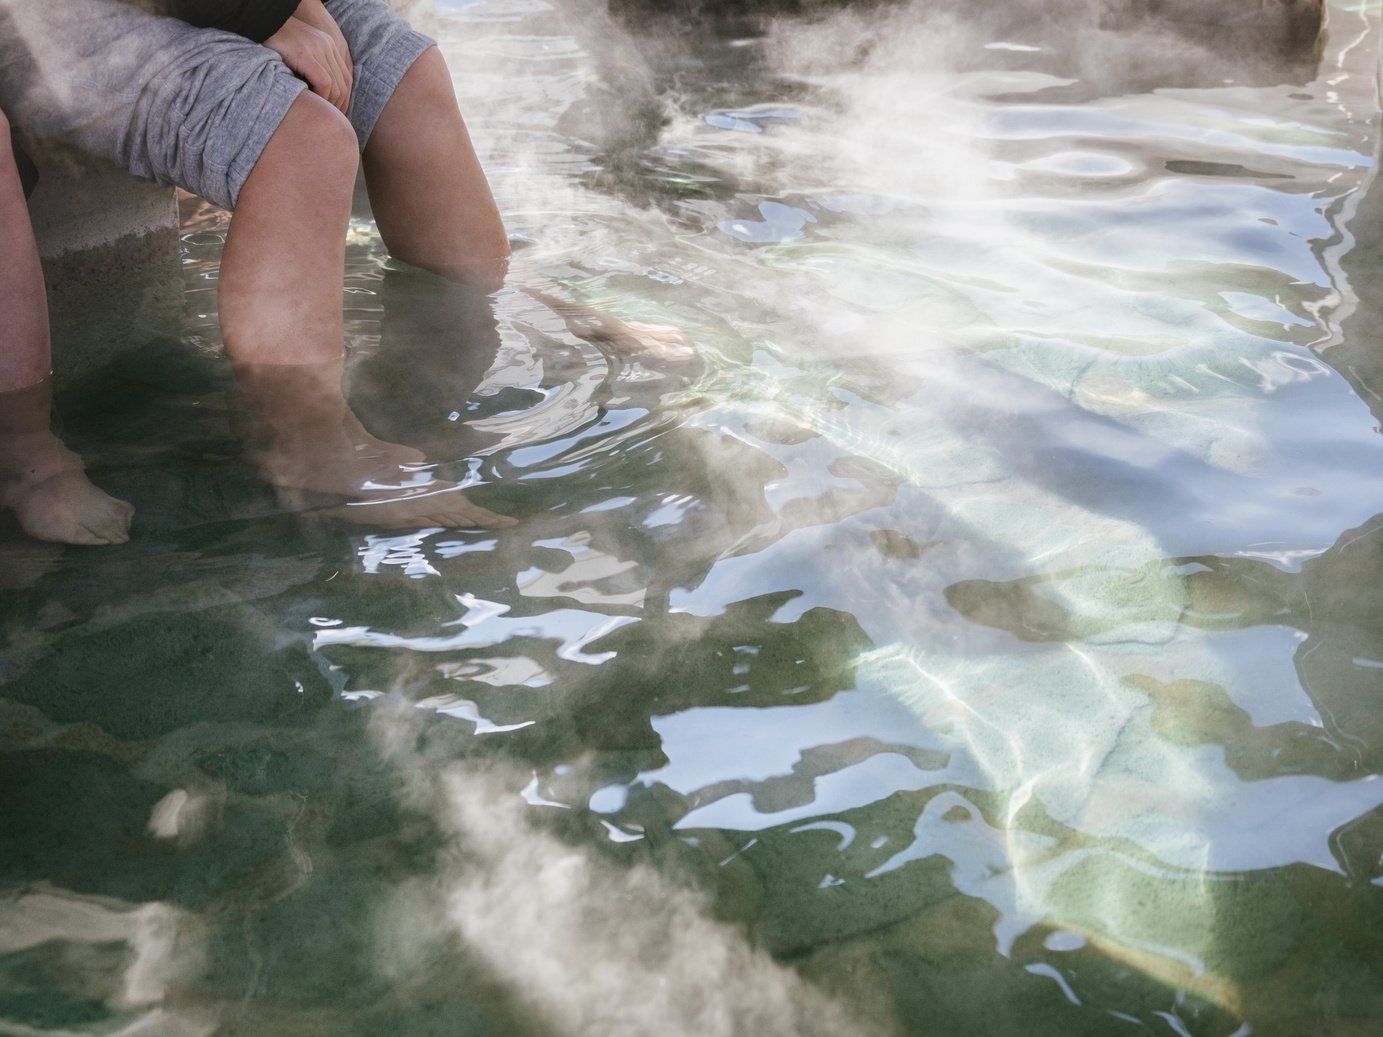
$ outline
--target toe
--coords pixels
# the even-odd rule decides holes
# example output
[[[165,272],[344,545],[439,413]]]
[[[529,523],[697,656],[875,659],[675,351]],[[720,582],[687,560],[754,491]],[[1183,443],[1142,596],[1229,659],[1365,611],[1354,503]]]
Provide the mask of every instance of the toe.
[[[121,518],[104,521],[98,524],[92,524],[89,528],[107,543],[123,543],[128,542],[129,536],[128,530],[129,526],[128,520]]]
[[[80,541],[86,543],[105,546],[110,546],[128,543],[129,539],[128,531],[120,530],[113,530],[107,528],[97,531],[90,531],[95,539],[88,541]]]
[[[92,510],[91,514],[83,518],[82,523],[88,529],[108,543],[122,543],[128,541],[128,532],[134,509],[127,503],[108,497],[102,508]]]
[[[84,525],[80,525],[58,531],[50,538],[55,540],[81,546],[92,546],[105,545],[112,542],[99,531]]]

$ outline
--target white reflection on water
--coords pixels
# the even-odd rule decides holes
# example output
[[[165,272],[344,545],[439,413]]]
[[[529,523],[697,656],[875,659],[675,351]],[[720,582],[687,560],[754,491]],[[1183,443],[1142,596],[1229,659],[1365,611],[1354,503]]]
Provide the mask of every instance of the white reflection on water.
[[[573,609],[559,609],[532,616],[505,617],[511,606],[460,595],[457,601],[468,610],[461,618],[439,624],[444,627],[461,627],[455,634],[410,636],[390,633],[361,626],[341,626],[317,629],[314,634],[314,648],[319,650],[337,645],[345,645],[429,653],[448,652],[460,648],[490,648],[514,639],[531,638],[558,642],[557,655],[562,658],[593,665],[611,658],[608,653],[587,654],[582,649],[613,631],[637,621],[637,617],[613,616]]]
[[[1047,49],[1015,33],[985,39],[980,28],[910,5],[777,26],[767,39],[744,42],[777,78],[773,98],[673,99],[658,150],[681,184],[726,184],[722,192],[686,193],[656,212],[613,213],[563,175],[571,149],[499,185],[525,222],[538,184],[571,193],[580,233],[533,227],[541,249],[582,266],[594,283],[614,272],[658,268],[708,308],[723,307],[754,351],[712,377],[702,409],[682,426],[769,453],[779,468],[763,487],[718,486],[727,503],[749,495],[785,520],[756,523],[666,597],[672,615],[714,619],[767,588],[794,592],[771,615],[786,629],[817,608],[852,615],[877,647],[856,659],[857,692],[779,709],[696,707],[652,718],[667,763],[616,789],[661,785],[688,798],[678,829],[765,830],[949,783],[1008,798],[1010,826],[940,820],[964,798],[943,792],[921,810],[915,844],[892,857],[892,871],[939,853],[953,863],[957,888],[997,906],[1003,949],[1033,925],[1070,919],[1107,951],[1154,975],[1171,976],[1157,960],[1200,973],[1215,914],[1210,896],[1192,897],[1178,917],[1196,919],[1179,944],[1128,907],[1138,876],[1264,869],[1300,862],[1339,872],[1330,833],[1383,801],[1376,783],[1287,774],[1248,782],[1226,765],[1221,747],[1176,744],[1152,723],[1158,707],[1133,679],[1202,681],[1223,688],[1261,724],[1318,718],[1292,667],[1301,637],[1280,627],[1210,635],[1183,622],[1206,609],[1167,558],[1244,551],[1269,541],[1308,558],[1366,515],[1383,486],[1372,416],[1343,380],[1310,352],[1339,342],[1354,299],[1338,262],[1349,246],[1343,227],[1375,170],[1377,11],[1337,6],[1320,79],[1303,86],[1132,88],[1062,99],[1081,80],[1036,69],[955,67],[971,51],[1037,59]],[[1010,615],[984,629],[947,596],[952,587],[977,578],[1022,589],[1035,614],[1060,614],[1059,644]],[[780,810],[757,800],[759,787],[791,774],[806,752],[848,737],[878,737],[879,750],[812,777],[802,801]],[[1136,846],[1142,856],[1066,847],[1059,838],[1022,829],[1032,804],[1086,838]],[[883,556],[869,536],[888,528],[928,546],[921,562]],[[1104,898],[1093,914],[1057,888],[1076,872]],[[571,82],[536,72],[529,114]],[[887,749],[898,742],[949,758],[933,771]],[[643,525],[676,532],[687,516],[667,507]],[[890,474],[856,478],[841,461],[865,457]],[[1079,70],[1098,82],[1099,47],[1092,45]],[[727,358],[745,355],[711,331],[703,336]],[[707,448],[704,465],[728,484],[717,448]],[[1165,41],[1150,44],[1151,63],[1175,60]],[[616,791],[598,801],[617,815]]]
[[[809,816],[839,812],[878,800],[900,788],[918,788],[952,783],[969,784],[981,776],[962,761],[921,771],[915,761],[886,753],[890,743],[944,752],[945,741],[890,699],[874,695],[843,692],[824,702],[764,709],[705,707],[651,719],[669,761],[665,767],[639,775],[640,783],[660,783],[688,795],[724,782],[752,783],[789,775],[807,749],[858,739],[877,739],[882,753],[856,765],[857,774],[819,778],[810,802],[788,812],[764,813],[754,808],[743,793],[700,806],[677,822],[679,828],[723,828],[750,832]]]

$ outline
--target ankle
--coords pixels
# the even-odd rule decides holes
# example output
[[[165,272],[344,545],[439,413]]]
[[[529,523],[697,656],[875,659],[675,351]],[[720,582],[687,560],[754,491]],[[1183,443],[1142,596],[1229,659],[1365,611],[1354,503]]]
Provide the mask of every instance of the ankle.
[[[84,470],[81,459],[64,445],[56,435],[48,431],[0,435],[0,484],[11,488],[35,486],[63,472]]]

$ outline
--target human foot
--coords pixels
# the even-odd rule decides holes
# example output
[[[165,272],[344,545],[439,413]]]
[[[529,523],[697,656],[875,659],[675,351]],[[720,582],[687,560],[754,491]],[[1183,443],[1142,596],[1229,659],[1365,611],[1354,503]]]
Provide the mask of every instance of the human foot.
[[[516,521],[470,503],[454,483],[436,477],[420,451],[379,439],[367,432],[350,410],[341,392],[340,361],[319,365],[236,365],[237,378],[263,420],[267,445],[256,453],[261,475],[272,485],[285,508],[391,529],[427,526],[505,528]]]
[[[629,354],[645,353],[663,360],[676,361],[691,359],[696,355],[694,346],[685,332],[676,326],[623,321],[610,315],[582,307],[582,312],[570,313],[559,311],[571,332],[581,338],[609,345],[619,352]]]
[[[32,538],[50,542],[90,545],[126,543],[134,510],[130,504],[109,496],[89,482],[80,459],[51,432],[52,392],[51,380],[46,379],[26,388],[0,393],[0,510],[13,510],[22,529]]]
[[[434,477],[423,465],[411,470],[399,468],[391,477],[380,473],[348,492],[326,492],[278,487],[280,501],[291,509],[360,524],[388,528],[417,528],[431,526],[447,528],[509,528],[518,524],[514,518],[496,513],[470,502],[456,484]]]
[[[521,289],[546,305],[562,318],[570,332],[578,337],[597,344],[607,345],[622,353],[636,354],[643,353],[668,361],[683,361],[697,356],[694,345],[686,332],[676,326],[625,321],[585,304],[557,297],[548,291],[528,285],[520,285]]]
[[[421,457],[398,464],[386,459],[393,452],[418,453],[408,448],[375,440],[369,445],[316,442],[296,450],[289,444],[278,442],[260,458],[260,473],[275,489],[281,504],[289,510],[387,528],[417,528],[422,526],[504,528],[515,525],[517,521],[469,502],[455,483],[434,476],[432,466],[421,463]]]
[[[0,509],[13,510],[22,529],[33,538],[44,541],[82,545],[118,544],[127,542],[134,509],[129,503],[112,497],[90,483],[79,458],[49,432],[8,437],[0,446]]]

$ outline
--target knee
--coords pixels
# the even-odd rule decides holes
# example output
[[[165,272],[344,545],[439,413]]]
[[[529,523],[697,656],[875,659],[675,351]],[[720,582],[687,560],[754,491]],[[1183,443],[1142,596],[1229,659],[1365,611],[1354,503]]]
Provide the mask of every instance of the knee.
[[[271,143],[280,146],[290,164],[325,192],[353,189],[360,156],[358,139],[350,122],[338,109],[317,95],[305,91],[299,95],[282,122]]]

